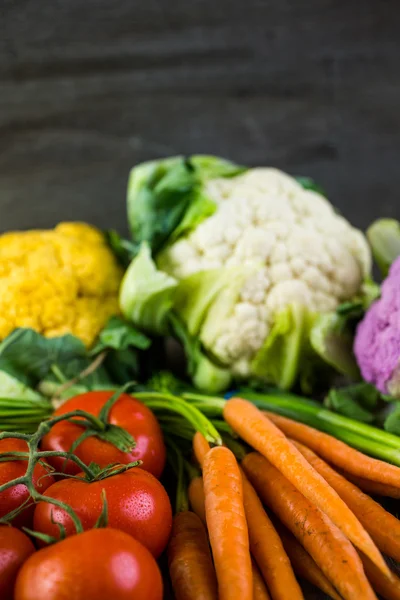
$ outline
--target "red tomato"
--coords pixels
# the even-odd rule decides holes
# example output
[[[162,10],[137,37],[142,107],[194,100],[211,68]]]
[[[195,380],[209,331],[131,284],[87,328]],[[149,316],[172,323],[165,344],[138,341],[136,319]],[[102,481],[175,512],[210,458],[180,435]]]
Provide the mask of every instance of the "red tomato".
[[[6,526],[0,526],[0,596],[1,600],[12,600],[15,582],[19,569],[28,557],[35,552],[34,546],[30,539],[21,531],[14,527]]]
[[[137,468],[132,468],[124,473],[113,475],[103,480],[91,482],[69,479],[62,480],[56,483],[46,491],[46,495],[62,501],[71,506],[80,519],[85,530],[93,528],[101,512],[103,503],[101,493],[105,490],[108,507],[108,525],[131,535],[147,547],[157,559],[167,544],[172,524],[172,509],[167,493],[159,481],[149,473]],[[68,535],[75,534],[75,528],[69,515],[61,509],[51,504],[42,502],[36,506],[34,517],[34,530],[59,538],[59,527],[51,521],[63,524]]]
[[[91,437],[83,441],[74,452],[86,465],[94,462],[103,467],[116,462],[126,464],[139,460],[143,461],[142,468],[157,477],[161,475],[165,464],[166,452],[161,429],[155,416],[144,404],[127,394],[122,394],[112,408],[109,414],[109,422],[125,429],[134,437],[136,444],[135,448],[129,453],[124,453],[111,444],[96,437]],[[66,421],[59,423],[52,427],[51,431],[43,438],[41,446],[43,450],[69,451],[73,443],[79,438],[84,430],[77,425]],[[54,416],[58,416],[74,410],[80,409],[97,416],[108,399],[112,396],[113,392],[109,391],[95,391],[76,396],[68,401],[55,411]],[[57,470],[76,475],[80,470],[75,463],[59,458],[53,458],[48,460]]]
[[[95,529],[69,538],[38,551],[27,560],[19,572],[15,588],[14,600],[64,600],[68,598],[75,600],[147,600],[162,600],[163,592],[162,578],[157,563],[145,547],[126,533],[110,528],[105,529]]]
[[[24,503],[29,497],[29,492],[25,485],[19,484],[4,491],[0,492],[0,517],[4,516],[8,513]],[[0,485],[4,484],[13,479],[25,475],[27,464],[25,460],[12,460],[5,462],[0,462]],[[54,479],[42,465],[38,464],[34,467],[33,478],[33,483],[36,489],[42,493],[51,485],[54,483]],[[28,447],[25,441],[13,438],[0,440],[0,453],[16,451],[21,452],[27,452]],[[13,519],[13,525],[20,527],[24,526],[31,527],[34,508],[33,503]]]

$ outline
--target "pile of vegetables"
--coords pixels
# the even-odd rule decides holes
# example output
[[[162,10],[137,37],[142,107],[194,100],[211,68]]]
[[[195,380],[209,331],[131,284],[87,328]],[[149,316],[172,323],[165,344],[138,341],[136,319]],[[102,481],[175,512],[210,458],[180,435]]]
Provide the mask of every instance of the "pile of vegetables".
[[[198,476],[190,465],[186,470],[192,479],[188,491],[191,511],[184,493],[184,458],[178,477],[177,509],[168,554],[171,577],[176,597],[180,600],[192,598],[300,599],[304,597],[295,575],[307,579],[333,599],[377,599],[374,590],[388,600],[399,598],[400,580],[388,567],[381,553],[400,560],[400,522],[352,482],[355,477],[360,487],[399,498],[400,489],[400,469],[364,455],[328,435],[290,420],[261,411],[246,399],[233,398],[223,403],[224,423],[231,428],[231,435],[224,435],[224,445],[211,448],[204,436],[196,432],[193,438],[193,452],[202,474]]]
[[[400,223],[388,218],[375,222],[364,235],[337,212],[314,181],[269,168],[248,168],[211,155],[159,159],[133,168],[129,179],[127,205],[130,239],[80,223],[62,223],[53,230],[6,233],[0,236],[0,595],[3,600],[126,599],[161,600],[169,580],[176,600],[203,599],[296,600],[304,597],[298,579],[308,581],[333,599],[400,599],[400,581],[392,567],[400,558],[400,523],[385,507],[400,499]],[[382,286],[372,280],[372,257],[383,275]],[[185,360],[176,360],[177,341]]]
[[[367,304],[377,291],[370,281],[371,257],[366,237],[340,216],[311,180],[295,179],[280,171],[266,168],[248,169],[212,156],[193,156],[189,158],[177,157],[142,164],[132,169],[128,189],[128,218],[133,242],[123,243],[113,236],[114,246],[121,251],[130,249],[135,256],[124,277],[120,292],[120,304],[123,314],[137,326],[154,335],[173,335],[183,342],[187,357],[189,374],[197,388],[216,393],[229,387],[233,379],[252,378],[288,389],[299,380],[304,389],[310,390],[328,366],[352,376],[358,371],[351,352],[351,336],[347,326],[349,306],[359,308]],[[345,303],[346,311],[335,312]]]

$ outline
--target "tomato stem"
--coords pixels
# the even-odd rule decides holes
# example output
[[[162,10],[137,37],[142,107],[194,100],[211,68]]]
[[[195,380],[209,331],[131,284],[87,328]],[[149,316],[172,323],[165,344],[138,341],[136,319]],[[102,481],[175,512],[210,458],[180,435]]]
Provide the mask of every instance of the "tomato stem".
[[[50,456],[54,457],[58,456],[74,462],[78,465],[87,476],[95,477],[93,469],[84,464],[78,457],[73,454],[68,452],[46,451],[39,451],[39,445],[42,439],[51,429],[56,423],[69,420],[74,417],[81,417],[79,424],[87,424],[91,425],[100,420],[94,416],[81,410],[76,410],[50,419],[41,423],[36,431],[32,434],[26,434],[6,432],[0,433],[0,440],[5,439],[21,439],[27,442],[28,448],[27,453],[15,452],[6,452],[8,460],[21,460],[24,453],[27,464],[25,475],[16,478],[5,483],[0,486],[0,494],[4,491],[16,485],[25,485],[29,492],[29,500],[35,503],[40,502],[46,502],[58,507],[67,512],[74,524],[75,529],[77,534],[83,532],[83,527],[79,518],[73,509],[67,504],[58,500],[42,494],[36,489],[33,482],[34,470],[37,464],[45,458]],[[26,503],[14,510],[3,516],[0,522],[7,523],[26,507]]]

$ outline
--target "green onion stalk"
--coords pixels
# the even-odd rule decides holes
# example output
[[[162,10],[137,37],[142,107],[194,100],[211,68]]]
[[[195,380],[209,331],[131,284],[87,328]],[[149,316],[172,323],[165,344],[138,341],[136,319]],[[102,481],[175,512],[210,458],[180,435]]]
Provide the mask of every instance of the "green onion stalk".
[[[50,417],[54,411],[51,401],[45,398],[25,398],[21,399],[17,398],[10,398],[0,397],[0,431],[15,431],[27,433],[31,433],[35,431],[41,422]]]
[[[250,401],[260,409],[278,414],[300,422],[331,435],[352,447],[366,454],[393,464],[400,467],[400,437],[364,423],[359,422],[333,412],[323,407],[318,402],[289,393],[277,390],[273,390],[261,393],[248,389],[241,389],[229,396],[239,396]],[[183,392],[182,397],[217,424],[223,416],[223,410],[227,399],[190,392]]]
[[[215,424],[208,418],[204,411],[186,398],[164,392],[148,391],[150,392],[140,392],[134,393],[134,397],[141,401],[155,413],[165,432],[169,431],[173,436],[191,440],[196,431],[202,433],[208,442],[214,445],[222,445],[222,438]]]

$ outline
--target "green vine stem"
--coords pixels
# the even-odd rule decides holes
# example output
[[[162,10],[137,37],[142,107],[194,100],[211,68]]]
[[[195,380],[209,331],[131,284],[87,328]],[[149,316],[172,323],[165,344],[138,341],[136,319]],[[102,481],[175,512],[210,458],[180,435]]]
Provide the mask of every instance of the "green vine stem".
[[[61,417],[56,417],[40,424],[36,432],[32,434],[13,434],[9,432],[0,433],[0,440],[5,439],[20,439],[26,442],[28,447],[27,468],[24,475],[8,481],[0,486],[0,494],[8,489],[17,485],[25,485],[29,493],[30,499],[35,503],[42,501],[49,503],[66,511],[73,521],[76,533],[82,533],[83,529],[81,521],[71,507],[61,501],[46,496],[40,493],[35,487],[33,483],[33,478],[34,470],[39,461],[44,458],[42,454],[38,449],[40,442],[44,435],[48,433],[53,425],[72,416],[92,417],[82,411],[73,411]],[[23,505],[3,516],[0,522],[7,523],[26,507],[25,502]],[[71,454],[68,458],[76,462],[82,463],[76,456]],[[53,452],[54,456],[64,455],[69,453]],[[6,453],[11,461],[12,460],[13,452]],[[16,455],[20,459],[21,455]],[[77,412],[82,413],[77,415]]]
[[[0,458],[4,463],[4,456],[9,460],[26,460],[27,466],[25,474],[5,483],[0,486],[0,494],[8,489],[17,485],[25,485],[29,493],[28,501],[36,502],[46,502],[58,507],[67,512],[74,524],[76,533],[81,533],[83,528],[80,520],[71,507],[65,503],[40,493],[33,484],[33,476],[35,467],[39,463],[43,464],[43,460],[50,457],[60,457],[74,462],[84,472],[87,481],[93,481],[102,474],[102,478],[118,472],[122,472],[133,466],[137,466],[138,462],[132,463],[118,467],[114,465],[100,471],[93,465],[88,466],[72,452],[46,451],[39,450],[39,445],[42,439],[51,429],[56,424],[63,421],[73,422],[100,436],[107,433],[108,427],[121,430],[124,434],[121,439],[125,442],[122,446],[127,453],[132,447],[135,440],[124,430],[107,423],[109,412],[121,394],[120,390],[114,394],[105,405],[101,414],[97,417],[82,410],[71,411],[42,422],[34,433],[30,434],[14,432],[0,432],[0,440],[7,439],[19,439],[25,441],[27,445],[27,452],[6,452],[0,454]],[[5,515],[0,519],[0,523],[8,523],[27,506],[25,502],[23,505]],[[111,442],[121,449],[121,445]],[[49,476],[52,471],[49,465]]]

